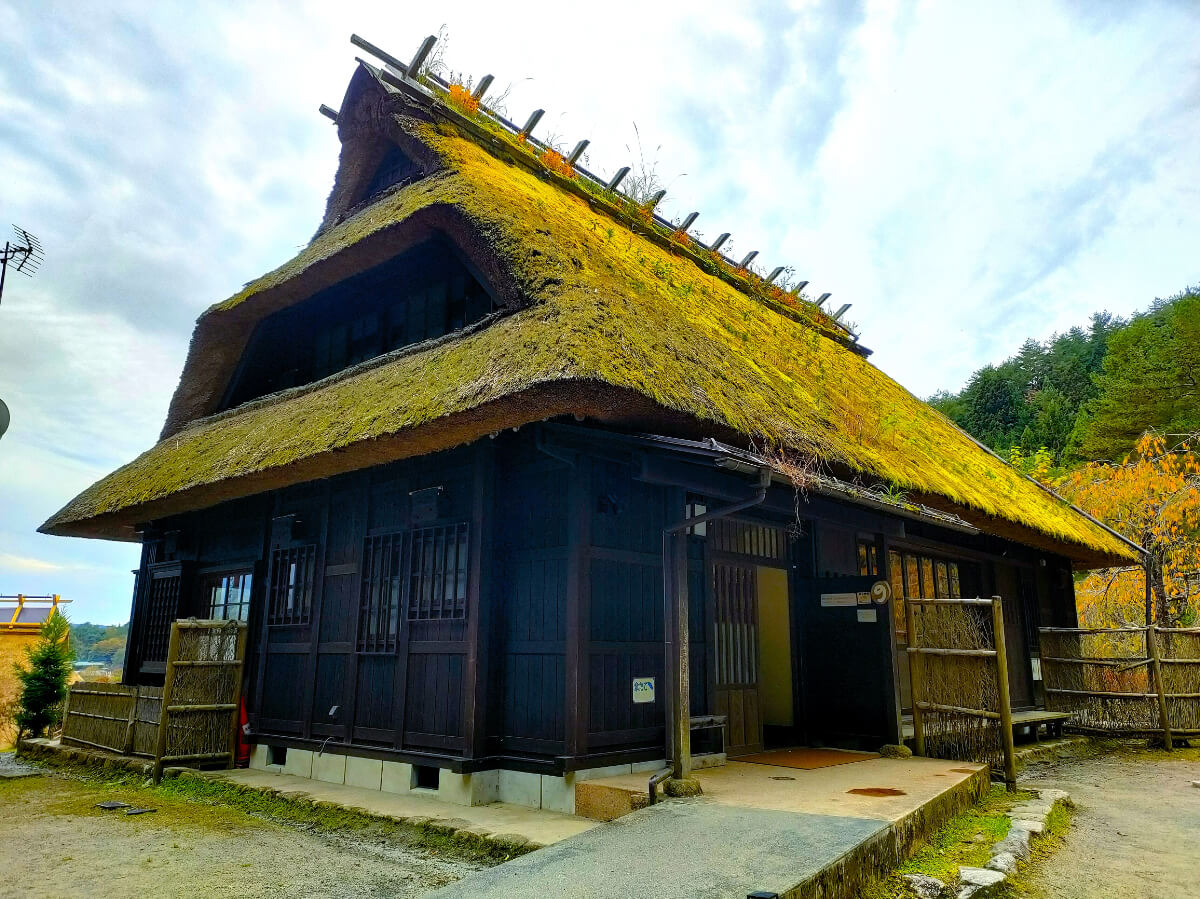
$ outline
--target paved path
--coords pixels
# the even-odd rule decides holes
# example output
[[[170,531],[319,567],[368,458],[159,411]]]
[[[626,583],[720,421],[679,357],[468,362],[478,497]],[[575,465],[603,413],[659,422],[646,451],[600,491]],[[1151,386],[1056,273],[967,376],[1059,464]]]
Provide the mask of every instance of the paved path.
[[[597,899],[613,897],[656,899],[743,897],[756,889],[783,893],[890,824],[881,820],[725,806],[709,798],[673,800],[632,813],[611,823],[475,875],[434,894],[438,899],[533,896]]]
[[[1200,790],[1190,784],[1200,780],[1200,750],[1192,749],[1174,753],[1123,751],[1095,758],[1068,761],[1027,769],[1021,781],[1068,790],[1079,809],[1059,851],[1034,866],[1029,876],[1029,895],[1038,899],[1091,899],[1101,897],[1128,899],[1190,899],[1200,896],[1200,870],[1196,855],[1200,839]]]

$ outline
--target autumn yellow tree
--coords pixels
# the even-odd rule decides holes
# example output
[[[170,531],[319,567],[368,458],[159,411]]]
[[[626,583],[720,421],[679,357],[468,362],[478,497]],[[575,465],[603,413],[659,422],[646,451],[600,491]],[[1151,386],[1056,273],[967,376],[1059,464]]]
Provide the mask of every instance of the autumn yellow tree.
[[[1163,434],[1148,431],[1139,441],[1134,452],[1121,463],[1091,463],[1063,477],[1055,486],[1066,498],[1147,550],[1147,566],[1092,571],[1076,588],[1082,623],[1090,626],[1139,625],[1146,619],[1146,576],[1149,572],[1153,621],[1163,626],[1192,625],[1200,611],[1200,433],[1170,440]]]

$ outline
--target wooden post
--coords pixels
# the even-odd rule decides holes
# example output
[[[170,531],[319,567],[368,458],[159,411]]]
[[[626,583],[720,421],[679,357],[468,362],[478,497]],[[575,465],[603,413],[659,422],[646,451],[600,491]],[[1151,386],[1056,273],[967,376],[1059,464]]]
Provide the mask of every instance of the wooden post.
[[[1003,615],[1001,596],[992,596],[992,615],[997,668],[1001,737],[1005,760],[1005,783],[1009,791],[1016,791],[1016,775],[1014,742]]]
[[[123,743],[122,754],[129,755],[133,754],[135,729],[140,698],[140,686],[135,686],[133,693],[130,695],[131,705],[127,721],[126,731]]]
[[[1157,640],[1158,629],[1156,625],[1149,625],[1145,630],[1145,635],[1147,654],[1151,663],[1151,668],[1165,748],[1169,751],[1173,751],[1173,742],[1166,696],[1162,677],[1161,656]]]
[[[233,669],[233,688],[232,703],[234,707],[232,713],[232,736],[230,747],[228,768],[234,768],[237,760],[237,750],[240,721],[240,705],[248,629],[247,623],[239,622],[237,626],[237,632],[235,644],[235,658],[237,662]]]
[[[907,634],[907,648],[909,659],[910,689],[914,730],[914,750],[916,755],[923,757],[926,753],[923,714],[919,704],[925,700],[923,673],[924,659],[921,653],[912,651],[921,647],[917,637],[915,609],[913,603],[905,599],[905,614]]]
[[[172,624],[167,657],[164,683],[152,770],[152,782],[157,785],[161,780],[163,764],[162,760],[166,752],[169,717],[168,709],[171,704],[176,667],[175,663],[178,657],[180,637],[179,623],[175,620]]]

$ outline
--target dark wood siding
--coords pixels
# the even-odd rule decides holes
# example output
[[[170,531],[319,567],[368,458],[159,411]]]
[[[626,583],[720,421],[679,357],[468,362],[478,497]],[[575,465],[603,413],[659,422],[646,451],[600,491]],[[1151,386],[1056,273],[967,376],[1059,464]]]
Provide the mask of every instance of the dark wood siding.
[[[496,544],[492,599],[497,614],[492,627],[495,642],[489,705],[497,712],[488,719],[489,745],[501,754],[540,756],[565,753],[565,694],[569,559],[568,534],[568,485],[574,471],[566,463],[541,455],[529,441],[514,441],[499,458],[496,480],[496,517],[505,523],[492,534]]]

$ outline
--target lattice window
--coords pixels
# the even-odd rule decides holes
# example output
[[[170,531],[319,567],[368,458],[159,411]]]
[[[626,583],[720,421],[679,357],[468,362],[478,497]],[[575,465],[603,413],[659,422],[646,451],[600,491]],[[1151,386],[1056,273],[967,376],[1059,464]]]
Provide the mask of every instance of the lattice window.
[[[413,530],[409,536],[407,618],[411,620],[461,619],[465,617],[468,567],[469,528],[467,522],[450,525]]]
[[[403,532],[368,537],[364,539],[358,636],[358,652],[391,652],[396,650],[401,621],[401,613],[405,576],[404,558],[407,541]]]
[[[717,519],[711,522],[710,538],[713,549],[724,552],[755,556],[775,560],[787,560],[787,534],[785,528],[730,519]]]
[[[754,568],[747,566],[718,564],[713,566],[715,611],[717,683],[725,685],[740,684],[753,684],[757,682],[757,606]]]
[[[177,616],[181,589],[182,574],[181,566],[173,564],[159,569],[151,569],[147,594],[146,623],[141,656],[143,663],[165,663],[168,652],[171,627]]]
[[[315,543],[297,547],[275,549],[272,554],[268,595],[269,625],[307,625],[311,618],[313,575],[316,552]]]
[[[416,180],[421,177],[421,168],[412,160],[398,146],[391,146],[374,174],[370,183],[365,193],[365,197],[369,199],[382,192],[394,185]]]

